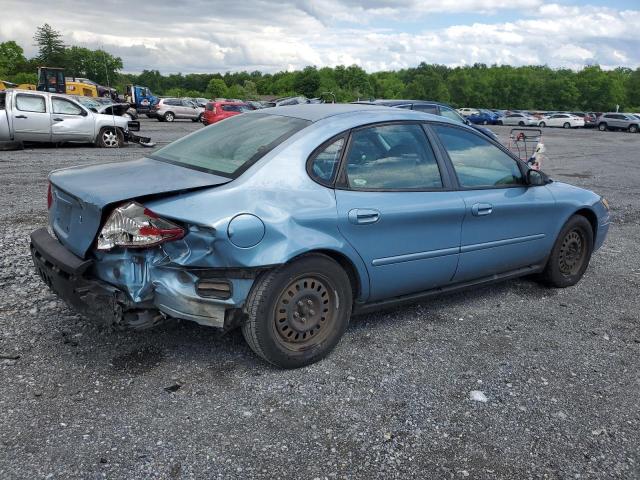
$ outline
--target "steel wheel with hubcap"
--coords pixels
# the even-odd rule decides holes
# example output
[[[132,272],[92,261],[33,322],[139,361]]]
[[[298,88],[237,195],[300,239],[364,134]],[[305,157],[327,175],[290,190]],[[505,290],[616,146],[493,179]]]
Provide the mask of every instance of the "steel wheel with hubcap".
[[[299,351],[305,348],[310,344],[321,341],[331,329],[335,313],[336,298],[333,292],[327,288],[328,280],[319,276],[301,276],[286,287],[277,302],[273,325],[279,334],[279,340],[284,348],[288,348],[294,351]]]
[[[581,279],[589,263],[593,247],[594,237],[593,228],[588,220],[583,215],[573,215],[564,226],[557,238],[542,275],[543,281],[553,287],[566,287],[574,285]]]
[[[352,304],[352,290],[349,278],[344,269],[330,257],[320,254],[308,254],[280,267],[263,273],[255,281],[244,308],[247,318],[242,327],[243,335],[254,352],[269,362],[283,368],[297,368],[313,363],[323,358],[335,347],[348,325]]]
[[[559,266],[559,271],[566,276],[577,274],[583,263],[586,254],[585,241],[583,237],[583,233],[578,229],[574,229],[566,234],[561,245],[558,257]]]

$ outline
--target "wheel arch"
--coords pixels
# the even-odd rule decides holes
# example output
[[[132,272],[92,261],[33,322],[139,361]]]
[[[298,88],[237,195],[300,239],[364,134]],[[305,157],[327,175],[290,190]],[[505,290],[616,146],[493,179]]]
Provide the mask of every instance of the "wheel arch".
[[[361,274],[352,260],[345,254],[336,250],[328,249],[314,249],[291,258],[285,263],[290,263],[304,256],[312,254],[317,254],[324,255],[336,261],[346,272],[352,288],[352,294],[354,301],[361,298],[366,293],[365,289],[368,291],[368,277],[363,279]]]
[[[585,217],[589,222],[592,228],[593,234],[593,238],[595,239],[597,235],[598,229],[598,218],[595,212],[590,209],[585,207],[580,209],[575,212],[574,211],[574,215],[579,215]]]

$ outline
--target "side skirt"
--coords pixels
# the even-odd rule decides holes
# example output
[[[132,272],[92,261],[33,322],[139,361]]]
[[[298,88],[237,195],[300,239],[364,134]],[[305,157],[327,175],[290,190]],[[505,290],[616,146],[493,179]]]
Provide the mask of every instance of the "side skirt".
[[[495,283],[541,272],[544,268],[544,263],[541,265],[533,265],[506,272],[485,277],[470,281],[458,283],[406,295],[369,303],[354,303],[353,315],[364,314],[405,304],[413,303],[430,297],[458,292],[479,286]]]

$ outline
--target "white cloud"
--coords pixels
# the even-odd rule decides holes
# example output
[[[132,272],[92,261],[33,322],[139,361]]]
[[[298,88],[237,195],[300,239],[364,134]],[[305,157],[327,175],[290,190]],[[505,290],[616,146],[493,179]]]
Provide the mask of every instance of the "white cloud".
[[[8,1],[3,4],[3,18],[0,22],[0,40],[16,39],[32,56],[35,52],[31,37],[37,25],[47,22],[64,33],[66,42],[94,48],[100,46],[123,58],[126,72],[157,69],[163,72],[206,72],[256,69],[270,71],[299,68],[311,64],[319,66],[356,63],[369,71],[404,68],[423,62],[462,65],[478,62],[490,64],[546,64],[556,67],[579,68],[585,64],[597,62],[608,68],[622,65],[635,68],[640,65],[640,51],[635,40],[640,29],[640,10],[622,10],[609,7],[543,4],[542,0],[452,0],[430,1],[408,0],[293,0],[275,3],[259,0],[233,3],[202,0],[179,2],[160,0],[145,8],[136,7],[135,15],[128,14],[133,7],[124,0],[113,0],[79,10],[72,0],[59,0],[55,5],[41,0]],[[442,22],[445,17],[437,12],[475,12],[475,22],[440,28],[428,27],[435,14]],[[521,17],[509,22],[499,22],[495,14],[506,10]]]

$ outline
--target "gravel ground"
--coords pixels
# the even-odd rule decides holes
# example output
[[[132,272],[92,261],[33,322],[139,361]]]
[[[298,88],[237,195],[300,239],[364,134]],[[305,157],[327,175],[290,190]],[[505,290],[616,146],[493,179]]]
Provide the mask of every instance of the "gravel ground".
[[[564,290],[547,290],[528,280],[518,280],[391,311],[354,318],[342,342],[326,360],[305,369],[281,372],[255,358],[237,331],[223,337],[213,330],[184,321],[142,333],[114,333],[75,314],[45,288],[33,271],[28,251],[28,233],[46,222],[46,175],[50,170],[66,166],[136,158],[147,152],[136,145],[115,152],[86,147],[38,147],[16,152],[0,152],[0,387],[0,479],[62,478],[454,478],[640,478],[640,318],[640,165],[640,134],[545,130],[548,159],[544,169],[553,177],[595,190],[610,199],[615,221],[605,246],[596,254],[581,284]],[[202,127],[191,122],[161,123],[143,119],[142,132],[162,144]],[[494,128],[505,140],[510,129]]]

